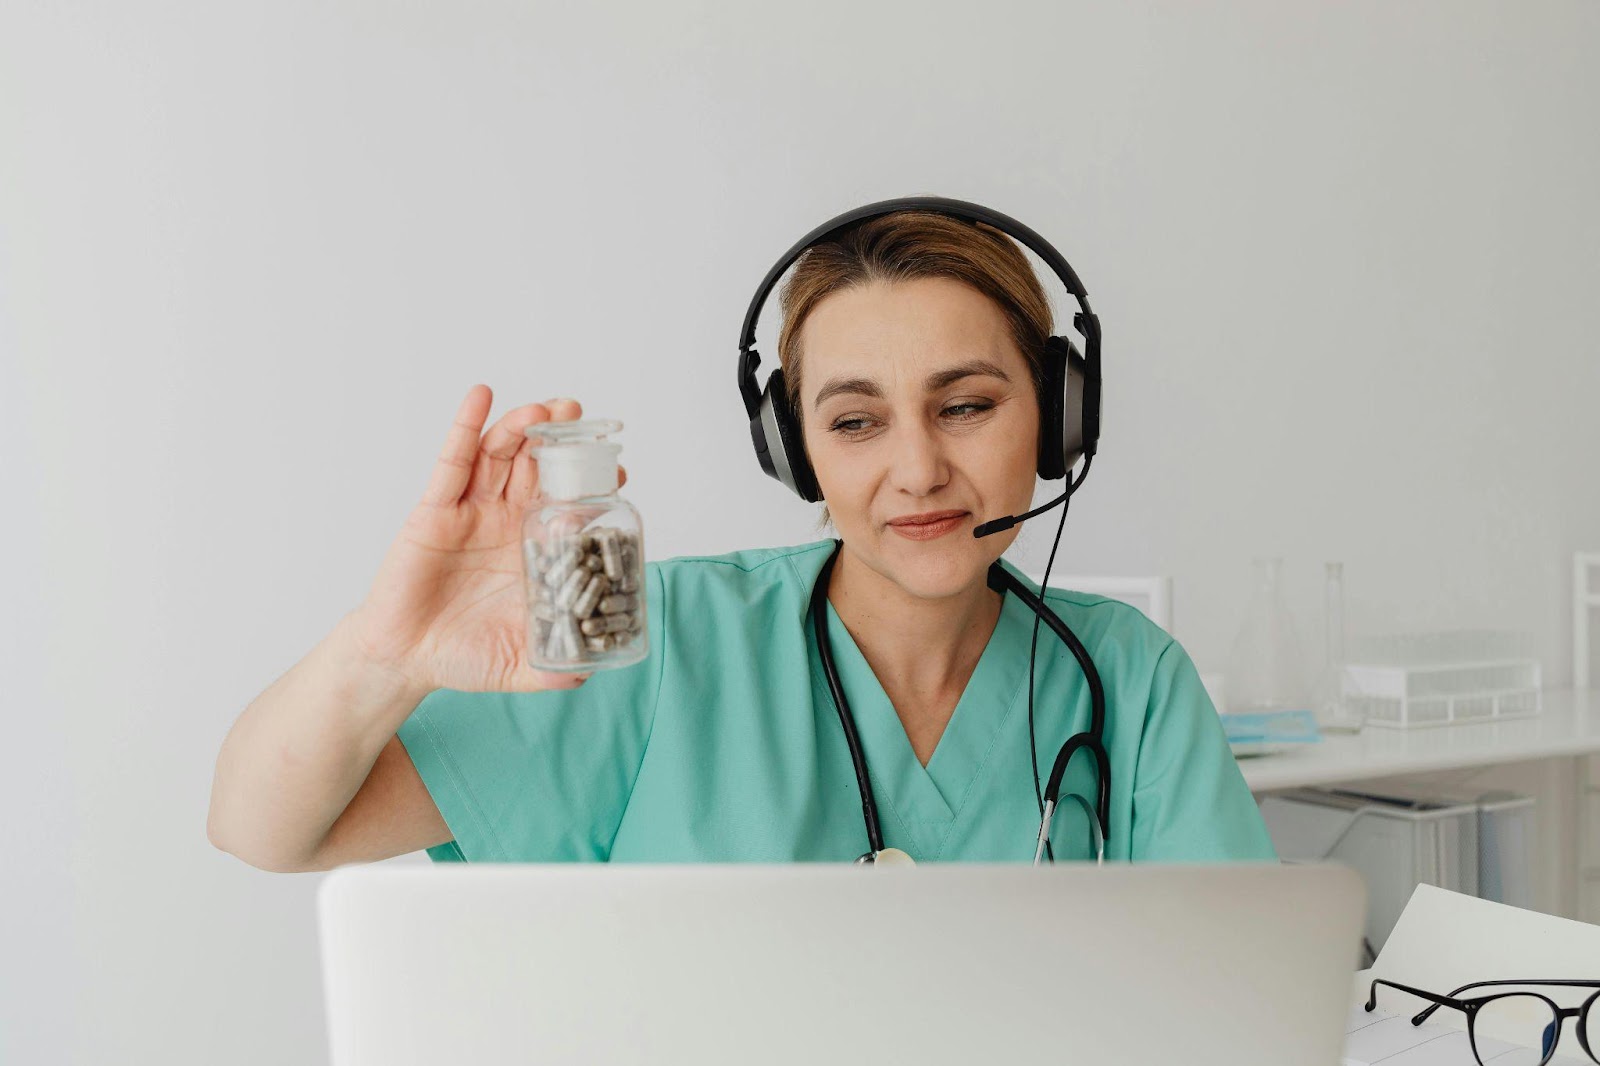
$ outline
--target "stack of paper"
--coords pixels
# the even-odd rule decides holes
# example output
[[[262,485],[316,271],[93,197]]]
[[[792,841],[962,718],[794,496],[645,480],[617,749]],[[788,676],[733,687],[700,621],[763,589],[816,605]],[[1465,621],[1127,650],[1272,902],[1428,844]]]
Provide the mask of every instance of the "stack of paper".
[[[1441,1006],[1422,1026],[1414,1026],[1409,1019],[1431,1002],[1380,985],[1375,1012],[1364,1011],[1372,978],[1381,978],[1444,994],[1470,982],[1482,980],[1572,978],[1600,980],[1600,927],[1418,884],[1371,970],[1357,973],[1343,1064],[1354,1066],[1476,1066],[1462,1012]],[[1480,1033],[1479,1044],[1487,1059],[1493,1048],[1496,1066],[1517,1066],[1523,1061],[1538,1063],[1539,1053]],[[1570,1021],[1565,1024],[1553,1061],[1587,1062]],[[1535,989],[1564,1006],[1576,1006],[1593,991],[1585,989]],[[1467,995],[1487,994],[1491,989],[1472,989]]]

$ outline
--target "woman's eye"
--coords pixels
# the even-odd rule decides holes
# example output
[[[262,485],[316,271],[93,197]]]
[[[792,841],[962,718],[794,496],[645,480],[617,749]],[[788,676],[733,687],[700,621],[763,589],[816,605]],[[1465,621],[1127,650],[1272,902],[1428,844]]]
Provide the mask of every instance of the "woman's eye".
[[[945,408],[942,413],[949,415],[956,421],[968,421],[991,409],[994,404],[980,403],[962,403]],[[838,420],[829,428],[833,431],[841,433],[847,436],[862,433],[861,427],[869,420],[860,418]],[[961,414],[950,414],[953,412],[968,412]]]

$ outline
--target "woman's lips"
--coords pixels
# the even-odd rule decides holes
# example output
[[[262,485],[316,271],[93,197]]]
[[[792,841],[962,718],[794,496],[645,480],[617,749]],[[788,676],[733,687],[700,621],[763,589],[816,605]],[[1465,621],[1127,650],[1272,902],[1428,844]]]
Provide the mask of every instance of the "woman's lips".
[[[913,523],[891,524],[889,528],[901,536],[914,540],[930,540],[949,533],[963,524],[970,515],[964,512],[960,515],[929,523]]]

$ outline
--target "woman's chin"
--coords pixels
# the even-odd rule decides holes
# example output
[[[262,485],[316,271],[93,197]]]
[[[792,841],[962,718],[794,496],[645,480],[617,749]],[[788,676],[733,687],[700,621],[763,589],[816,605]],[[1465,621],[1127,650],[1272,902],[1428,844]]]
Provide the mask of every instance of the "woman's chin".
[[[974,581],[982,581],[990,564],[990,559],[968,534],[962,539],[943,537],[933,542],[908,542],[890,532],[892,540],[884,559],[895,582],[911,594],[922,598],[937,599],[959,594],[969,589]]]

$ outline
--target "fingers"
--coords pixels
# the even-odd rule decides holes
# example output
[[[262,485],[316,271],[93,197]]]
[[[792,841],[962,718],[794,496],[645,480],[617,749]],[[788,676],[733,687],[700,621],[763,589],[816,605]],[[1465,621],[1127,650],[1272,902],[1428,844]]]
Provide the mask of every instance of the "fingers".
[[[423,497],[423,502],[439,505],[453,504],[460,499],[474,469],[482,428],[492,402],[492,392],[486,384],[476,384],[469,389],[458,410]]]
[[[524,505],[531,498],[537,485],[537,468],[531,452],[532,444],[525,440],[514,457],[505,492],[507,502]]]
[[[521,503],[531,499],[537,487],[537,465],[533,458],[532,451],[533,446],[519,428],[518,433],[523,439],[508,467],[508,475],[502,486],[507,501]],[[572,421],[582,417],[582,407],[577,401],[569,398],[557,398],[535,406],[545,408],[549,413],[548,419],[538,419],[533,421]]]
[[[513,497],[529,496],[537,475],[524,429],[541,421],[574,421],[582,416],[582,407],[575,399],[565,398],[525,405],[506,413],[485,435],[482,430],[493,400],[492,390],[485,384],[472,385],[459,407],[422,499],[426,504],[447,505],[458,503],[465,497],[494,499],[507,491],[508,482],[516,478],[520,483],[511,487]]]
[[[527,441],[523,431],[527,426],[550,420],[552,413],[547,405],[535,403],[526,405],[509,411],[496,422],[484,436],[465,495],[479,500],[497,498],[504,492],[514,459]]]
[[[546,401],[545,405],[551,410],[551,421],[567,421],[578,420],[582,415],[582,406],[576,399],[562,397]]]

